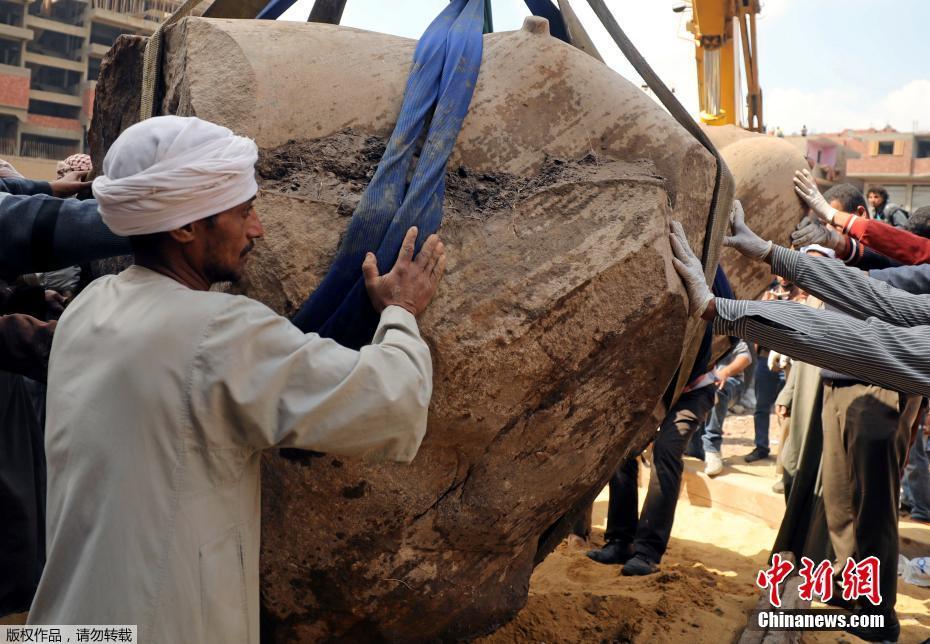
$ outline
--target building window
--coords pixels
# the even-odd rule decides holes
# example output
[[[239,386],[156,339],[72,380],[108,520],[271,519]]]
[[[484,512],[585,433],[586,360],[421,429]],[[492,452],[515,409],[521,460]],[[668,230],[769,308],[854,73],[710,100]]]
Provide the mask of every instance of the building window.
[[[16,137],[18,124],[18,120],[15,116],[0,115],[0,154],[14,156],[19,154]]]
[[[20,62],[21,46],[19,42],[5,39],[0,39],[0,64],[15,66],[19,66]]]
[[[894,141],[882,141],[878,143],[878,148],[877,155],[892,155],[894,152]]]
[[[30,114],[49,116],[60,118],[73,119],[78,119],[80,115],[80,106],[64,105],[52,102],[37,100],[30,100],[28,110]]]
[[[4,0],[0,2],[0,23],[15,26],[23,26],[23,20],[24,5]]]
[[[915,154],[916,158],[926,158],[930,157],[930,139],[923,139],[921,140],[917,140],[916,145],[916,149]]]

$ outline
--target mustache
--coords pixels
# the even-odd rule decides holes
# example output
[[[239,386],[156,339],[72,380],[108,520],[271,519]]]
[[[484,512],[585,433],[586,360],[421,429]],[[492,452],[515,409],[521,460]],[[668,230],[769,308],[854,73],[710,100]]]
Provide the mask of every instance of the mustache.
[[[248,246],[246,246],[241,252],[239,257],[243,257],[253,250],[255,246],[255,242],[250,242]]]

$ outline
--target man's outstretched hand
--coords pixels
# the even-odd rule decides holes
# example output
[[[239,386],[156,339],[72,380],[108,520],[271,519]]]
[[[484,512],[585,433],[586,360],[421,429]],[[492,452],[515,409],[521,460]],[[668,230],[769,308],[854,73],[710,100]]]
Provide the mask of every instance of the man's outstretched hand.
[[[414,250],[418,232],[416,227],[411,227],[406,233],[397,261],[389,273],[380,276],[375,255],[370,252],[366,255],[362,268],[366,288],[374,308],[380,313],[388,306],[396,305],[404,308],[416,316],[423,312],[435,293],[442,276],[446,262],[444,245],[436,234],[430,235],[425,242],[414,260]]]
[[[89,188],[92,182],[85,180],[88,174],[88,171],[73,171],[65,174],[62,178],[50,182],[53,196],[61,198],[65,198],[73,196]]]
[[[763,261],[769,256],[772,246],[772,242],[763,240],[746,225],[743,209],[739,200],[734,200],[730,216],[730,235],[723,239],[724,246],[732,247],[748,258]]]
[[[672,260],[674,266],[685,286],[689,297],[689,313],[695,317],[701,317],[708,305],[713,299],[713,295],[707,284],[701,262],[690,248],[682,226],[679,222],[673,221],[670,226],[670,243],[674,256]]]

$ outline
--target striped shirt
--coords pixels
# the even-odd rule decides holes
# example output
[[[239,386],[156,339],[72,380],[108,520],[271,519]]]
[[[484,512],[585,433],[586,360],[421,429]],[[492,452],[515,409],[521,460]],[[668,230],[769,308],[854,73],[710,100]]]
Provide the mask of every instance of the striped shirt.
[[[801,361],[844,373],[885,388],[906,393],[930,396],[930,295],[911,294],[869,277],[860,270],[845,266],[840,262],[816,258],[776,246],[769,257],[773,273],[782,276],[840,311],[816,310],[794,302],[758,302],[715,298],[717,316],[713,323],[714,333],[737,336],[755,342]]]

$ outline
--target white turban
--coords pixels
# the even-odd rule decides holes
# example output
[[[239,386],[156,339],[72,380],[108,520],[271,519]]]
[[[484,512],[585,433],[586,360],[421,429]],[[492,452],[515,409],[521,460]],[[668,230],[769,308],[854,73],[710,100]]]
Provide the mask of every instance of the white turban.
[[[227,128],[193,117],[161,116],[145,120],[126,129],[111,146],[103,161],[103,174],[94,180],[92,187],[102,219],[112,232],[122,236],[147,234],[168,231],[226,210],[251,199],[258,190],[254,166],[257,160],[257,147],[253,140],[235,134]]]

